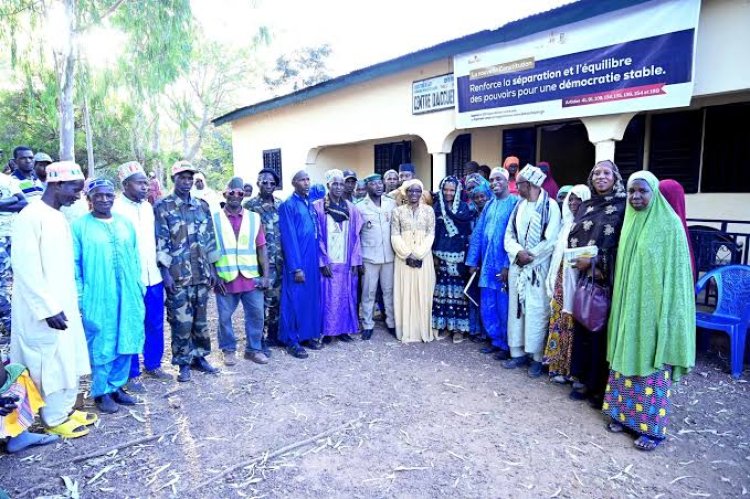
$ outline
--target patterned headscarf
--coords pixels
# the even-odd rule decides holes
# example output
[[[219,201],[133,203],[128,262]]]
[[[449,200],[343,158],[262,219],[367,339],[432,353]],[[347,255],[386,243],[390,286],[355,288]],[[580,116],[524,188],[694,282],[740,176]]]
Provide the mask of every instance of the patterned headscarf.
[[[454,198],[450,207],[450,211],[455,214],[458,210],[461,202],[461,184],[455,176],[447,176],[440,183],[438,192],[440,216],[442,216],[449,237],[453,237],[459,232],[450,216],[446,212],[446,206],[443,193],[444,184],[452,183],[456,186],[456,190]]]

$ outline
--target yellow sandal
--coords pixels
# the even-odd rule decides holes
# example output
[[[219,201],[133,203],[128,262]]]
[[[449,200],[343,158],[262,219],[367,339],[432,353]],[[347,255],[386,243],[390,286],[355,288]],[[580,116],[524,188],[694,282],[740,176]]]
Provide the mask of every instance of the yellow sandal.
[[[70,438],[70,439],[82,437],[88,434],[90,430],[75,419],[69,418],[63,423],[54,427],[46,428],[46,432],[50,434],[58,435],[64,438]]]
[[[94,413],[75,410],[70,414],[69,418],[87,426],[92,425],[98,421],[99,417]]]

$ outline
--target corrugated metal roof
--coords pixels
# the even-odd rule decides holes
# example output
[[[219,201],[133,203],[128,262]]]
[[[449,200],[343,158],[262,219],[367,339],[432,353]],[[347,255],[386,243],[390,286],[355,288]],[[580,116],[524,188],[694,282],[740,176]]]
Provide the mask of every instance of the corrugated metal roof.
[[[243,118],[304,101],[350,86],[395,73],[491,45],[510,41],[617,10],[646,2],[651,0],[579,0],[579,1],[513,21],[493,30],[486,30],[448,41],[340,76],[289,94],[240,108],[212,120],[213,124],[217,126]]]

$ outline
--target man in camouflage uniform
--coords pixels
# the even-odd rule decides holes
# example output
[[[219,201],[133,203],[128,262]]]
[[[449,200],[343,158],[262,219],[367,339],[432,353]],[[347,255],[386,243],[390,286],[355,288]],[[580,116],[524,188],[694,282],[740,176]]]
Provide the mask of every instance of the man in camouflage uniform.
[[[193,175],[198,171],[187,161],[178,161],[172,167],[171,173],[175,191],[157,202],[154,207],[158,265],[162,274],[166,297],[167,319],[171,327],[172,363],[179,366],[178,382],[190,381],[190,368],[212,374],[219,372],[204,358],[210,353],[211,344],[206,317],[206,308],[210,290],[219,282],[214,264],[220,258],[216,246],[215,233],[208,204],[204,201],[191,197],[190,193],[193,183]]]
[[[268,278],[269,286],[265,291],[265,306],[264,337],[269,344],[278,345],[279,312],[283,255],[281,246],[278,209],[281,201],[272,195],[281,181],[273,169],[263,169],[259,172],[257,184],[259,189],[258,197],[252,198],[244,204],[245,208],[252,212],[259,214],[264,228],[269,268],[269,274]],[[269,355],[268,349],[264,347],[264,354]]]

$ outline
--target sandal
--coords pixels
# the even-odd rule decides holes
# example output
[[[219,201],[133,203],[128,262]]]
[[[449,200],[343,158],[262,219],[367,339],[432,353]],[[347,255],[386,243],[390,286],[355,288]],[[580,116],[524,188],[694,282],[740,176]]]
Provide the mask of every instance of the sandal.
[[[622,433],[626,430],[625,429],[623,425],[614,421],[612,421],[606,425],[606,428],[609,432],[614,433]]]
[[[648,452],[652,451],[657,448],[662,441],[662,439],[657,439],[644,435],[640,435],[634,442],[634,446],[639,450],[643,451]]]
[[[46,428],[46,432],[50,434],[58,435],[64,438],[70,438],[70,439],[82,437],[88,434],[90,430],[86,426],[81,424],[79,421],[69,418],[63,423],[54,427]]]
[[[69,418],[82,424],[87,426],[92,425],[98,421],[99,417],[94,413],[75,410],[70,414]]]

